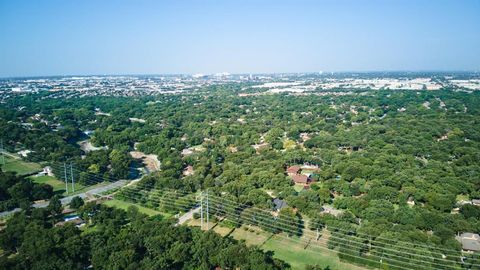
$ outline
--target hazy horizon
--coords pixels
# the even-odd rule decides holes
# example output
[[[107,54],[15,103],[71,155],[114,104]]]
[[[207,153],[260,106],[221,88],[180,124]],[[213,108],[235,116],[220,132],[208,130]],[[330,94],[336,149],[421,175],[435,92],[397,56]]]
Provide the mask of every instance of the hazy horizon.
[[[61,76],[193,74],[199,73],[208,74],[227,72],[234,74],[253,74],[341,72],[480,72],[480,14],[480,1],[397,1],[333,0],[319,1],[231,1],[218,3],[213,1],[93,1],[69,2],[52,0],[39,2],[31,1],[0,2],[0,78]]]

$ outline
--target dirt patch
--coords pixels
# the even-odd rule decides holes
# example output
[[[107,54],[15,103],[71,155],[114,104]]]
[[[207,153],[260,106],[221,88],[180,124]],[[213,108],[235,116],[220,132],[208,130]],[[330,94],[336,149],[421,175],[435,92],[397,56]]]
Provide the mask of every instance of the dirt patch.
[[[96,147],[88,140],[84,140],[86,141],[82,141],[78,142],[78,144],[83,151],[87,153],[93,151],[101,150],[106,149],[108,149],[108,146]]]
[[[137,159],[141,159],[146,168],[151,172],[160,170],[160,166],[161,164],[159,160],[158,161],[158,156],[153,154],[148,154],[148,155],[142,152],[138,151],[131,151],[130,154],[132,158]]]

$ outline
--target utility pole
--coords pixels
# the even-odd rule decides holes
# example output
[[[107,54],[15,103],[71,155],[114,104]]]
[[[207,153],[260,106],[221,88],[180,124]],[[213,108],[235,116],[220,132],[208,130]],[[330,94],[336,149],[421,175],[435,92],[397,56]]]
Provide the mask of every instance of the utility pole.
[[[317,225],[316,232],[316,239],[318,242],[319,238],[319,230]]]
[[[201,191],[200,198],[200,208],[201,224],[201,229],[203,229],[203,191]]]
[[[207,230],[209,230],[209,203],[208,190],[207,188],[206,197],[206,216]]]
[[[65,180],[66,194],[68,194],[68,182],[67,173],[66,164],[64,161],[64,174]]]
[[[74,181],[73,166],[71,162],[70,164],[70,168],[71,180],[72,188],[72,192],[75,192]]]

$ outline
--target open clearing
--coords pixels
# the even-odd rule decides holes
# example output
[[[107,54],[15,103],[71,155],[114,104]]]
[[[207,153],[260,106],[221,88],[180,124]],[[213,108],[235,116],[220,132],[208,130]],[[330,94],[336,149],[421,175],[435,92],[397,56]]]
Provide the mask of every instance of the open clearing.
[[[112,207],[120,208],[121,209],[126,210],[131,206],[135,206],[138,208],[139,212],[143,213],[149,216],[160,215],[161,215],[166,218],[168,218],[172,216],[171,214],[162,212],[133,203],[120,200],[116,199],[111,199],[113,200],[108,200],[103,203],[106,205]]]
[[[22,161],[21,159],[16,159],[9,156],[5,155],[5,164],[0,165],[3,171],[10,172],[15,172],[20,175],[25,175],[32,174],[38,172],[42,170],[42,168],[39,164],[35,163]]]
[[[213,228],[213,231],[222,236],[225,236],[229,234],[233,229],[226,227],[220,226],[220,224],[216,224],[218,225]]]
[[[120,208],[121,209],[126,210],[131,206],[136,206],[139,210],[139,212],[143,213],[149,216],[159,215],[163,215],[164,214],[160,212],[153,209],[148,208],[132,203],[119,200],[115,199],[111,199],[113,200],[108,200],[103,203],[106,205],[112,207]]]
[[[100,183],[93,185],[89,186],[85,186],[79,183],[75,182],[74,186],[75,188],[75,192],[72,192],[72,186],[70,182],[68,184],[68,194],[64,191],[66,191],[65,186],[65,182],[62,181],[64,180],[60,180],[53,176],[31,176],[30,178],[33,182],[38,183],[44,183],[52,186],[53,187],[53,191],[57,193],[65,196],[68,195],[72,195],[82,193],[94,188],[104,186],[107,184],[105,183]]]
[[[281,259],[289,263],[292,267],[292,269],[305,269],[305,265],[319,265],[323,267],[329,266],[331,269],[348,270],[355,269],[353,270],[367,269],[358,266],[341,262],[335,252],[328,249],[321,244],[317,245],[314,239],[305,250],[308,240],[304,238],[292,237],[288,237],[284,234],[280,235],[275,235],[267,241],[261,246],[262,249],[272,251],[274,252],[274,257]]]
[[[153,154],[148,154],[148,155],[142,152],[138,151],[131,151],[130,154],[132,158],[142,160],[142,162],[149,172],[153,172],[161,170],[160,169],[161,164],[159,160],[158,161],[158,156]]]
[[[318,242],[312,239],[309,243],[310,238],[306,237],[289,237],[285,234],[273,235],[255,226],[243,225],[239,228],[234,229],[230,236],[237,240],[244,240],[247,246],[257,246],[266,251],[273,251],[276,258],[283,260],[291,265],[292,269],[304,269],[308,265],[319,265],[323,267],[330,266],[331,269],[346,270],[363,270],[368,269],[362,267],[346,263],[340,261],[335,251],[330,250],[325,247],[328,240],[329,232],[324,232]],[[231,229],[226,227],[220,226],[221,223],[213,228],[214,231],[223,236],[227,236]],[[193,219],[188,221],[188,226],[200,226],[200,220]]]
[[[58,191],[65,192],[65,183],[52,176],[33,176],[29,178],[32,179],[33,182],[40,184],[47,184],[52,186],[54,192]]]
[[[271,234],[263,231],[259,228],[254,226],[243,225],[239,228],[235,229],[235,230],[231,235],[234,239],[241,240],[245,240],[245,242],[247,246],[251,246],[255,245],[260,246],[269,238]]]

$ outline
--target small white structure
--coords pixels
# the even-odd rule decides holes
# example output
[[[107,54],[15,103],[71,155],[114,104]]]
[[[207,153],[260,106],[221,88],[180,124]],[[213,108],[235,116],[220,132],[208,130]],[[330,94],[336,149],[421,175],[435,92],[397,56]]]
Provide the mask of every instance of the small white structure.
[[[37,176],[54,176],[52,169],[50,166],[45,166],[47,167],[44,167],[42,171],[37,174]]]
[[[33,151],[29,150],[23,150],[16,153],[23,157],[26,157]]]

